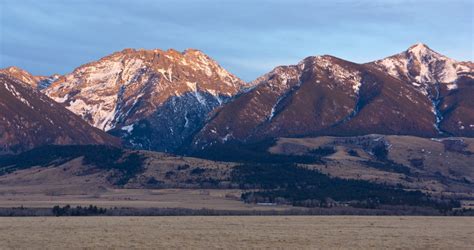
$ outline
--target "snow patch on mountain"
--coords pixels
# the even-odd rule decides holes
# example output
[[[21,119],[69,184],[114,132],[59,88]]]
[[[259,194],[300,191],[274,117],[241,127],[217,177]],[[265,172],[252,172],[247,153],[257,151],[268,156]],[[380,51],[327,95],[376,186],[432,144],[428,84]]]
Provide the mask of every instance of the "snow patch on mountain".
[[[34,108],[17,90],[14,86],[6,82],[4,82],[4,85],[7,90],[15,97],[30,108],[33,109],[35,109]]]
[[[59,103],[63,103],[67,101],[69,96],[69,94],[67,94],[62,97],[52,97],[53,100]]]
[[[98,64],[97,67],[93,66],[92,67],[87,69],[88,74],[89,73],[87,80],[91,82],[96,82],[98,81],[105,85],[107,84],[109,79],[112,78],[116,77],[119,73],[121,73],[123,69],[122,65],[120,61],[112,61],[110,62],[103,62]],[[84,70],[84,74],[85,72],[86,70]]]
[[[186,81],[186,85],[190,88],[188,89],[191,89],[191,91],[196,92],[197,90],[197,84],[196,82],[192,82]]]
[[[278,105],[279,101],[279,99],[276,104],[273,106],[272,107],[270,113],[268,117],[268,121],[271,121],[275,115],[276,107]]]
[[[353,87],[354,92],[358,94],[361,86],[363,84],[360,82],[361,81],[357,82],[353,85],[352,89]]]
[[[353,90],[355,95],[358,95],[361,84],[362,77],[360,72],[356,70],[351,70],[333,62],[333,58],[330,56],[317,56],[315,62],[315,66],[319,67],[319,68],[328,72],[330,78],[331,78],[337,82],[342,84],[347,85]]]
[[[197,100],[201,105],[206,106],[207,104],[206,100],[199,91],[194,91],[193,93]]]
[[[458,88],[458,85],[455,83],[451,83],[453,84],[448,84],[447,87],[448,90],[453,90]]]
[[[130,125],[125,126],[121,128],[121,130],[126,131],[129,133],[130,133],[132,132],[134,128],[134,124],[130,124]]]

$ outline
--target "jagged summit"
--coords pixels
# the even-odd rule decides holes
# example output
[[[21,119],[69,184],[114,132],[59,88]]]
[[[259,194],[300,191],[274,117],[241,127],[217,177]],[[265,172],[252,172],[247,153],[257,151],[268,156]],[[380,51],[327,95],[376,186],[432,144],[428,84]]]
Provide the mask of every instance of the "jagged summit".
[[[185,49],[182,53],[183,54],[206,54],[201,50],[193,48],[189,48]]]
[[[421,43],[417,43],[417,44],[411,46],[404,52],[407,56],[408,57],[418,61],[418,62],[429,61],[434,59],[437,60],[450,60],[455,61],[433,50],[425,44]]]
[[[35,76],[30,73],[27,71],[16,66],[12,66],[2,69],[0,69],[0,73],[5,74],[12,77],[12,78],[17,79],[24,83],[36,89],[42,90],[49,86],[53,81],[57,80],[60,76],[59,74],[54,74],[48,77],[49,76]]]
[[[152,49],[138,48],[125,48],[120,51],[114,52],[111,55],[123,53],[128,53],[141,52],[139,51],[145,52],[160,53],[179,54],[183,54],[181,55],[193,53],[198,54],[206,54],[201,50],[193,48],[189,48],[185,49],[182,51],[177,50],[173,48],[164,49],[156,48]]]
[[[412,51],[415,50],[415,51],[418,50],[429,50],[433,51],[429,48],[429,46],[423,43],[419,42],[409,47],[408,50]]]
[[[41,80],[45,79],[47,77],[35,76],[34,76],[27,71],[15,66],[11,66],[3,69],[0,69],[0,73],[2,73],[10,76],[16,79],[18,79],[22,82],[27,84],[28,85],[33,87],[36,88],[38,84]]]
[[[16,66],[11,66],[7,67],[1,70],[4,70],[10,72],[19,72],[24,71],[24,70]]]
[[[406,51],[389,57],[369,63],[377,67],[382,70],[386,70],[391,75],[397,78],[407,81],[420,88],[420,90],[426,92],[427,84],[443,83],[446,84],[453,84],[461,74],[473,74],[473,68],[469,67],[468,63],[458,62],[439,53],[422,43],[418,43],[408,48]],[[450,87],[453,88],[454,84]]]
[[[443,60],[448,61],[455,62],[455,60],[449,58],[432,49],[425,44],[421,43],[418,43],[408,48],[404,53],[406,53],[408,57],[412,57],[414,61],[415,60],[416,60],[420,62],[427,61],[427,62],[435,60]]]
[[[161,150],[166,150],[177,147],[201,125],[210,111],[227,101],[245,87],[246,83],[220,66],[219,64],[199,50],[189,49],[182,52],[172,49],[165,50],[124,49],[93,62],[78,67],[73,72],[62,77],[45,90],[46,94],[56,101],[64,104],[67,108],[80,116],[92,125],[103,130],[108,131],[126,138],[130,144],[138,148]],[[137,131],[141,131],[139,136]]]

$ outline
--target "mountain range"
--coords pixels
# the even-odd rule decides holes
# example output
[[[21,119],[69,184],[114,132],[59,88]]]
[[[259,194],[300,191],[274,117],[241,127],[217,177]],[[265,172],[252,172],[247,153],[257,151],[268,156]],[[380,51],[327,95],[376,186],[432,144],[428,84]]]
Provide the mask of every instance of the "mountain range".
[[[216,110],[210,120],[194,139],[194,144],[204,146],[215,143],[221,143],[230,139],[245,142],[267,138],[288,137],[302,137],[326,135],[342,136],[372,134],[412,135],[424,137],[455,136],[474,136],[474,65],[470,62],[457,62],[439,54],[423,44],[416,44],[404,52],[381,60],[363,64],[357,64],[331,56],[307,57],[296,65],[284,66],[279,67],[252,82],[253,89],[238,96],[231,102]]]
[[[474,63],[459,62],[442,55],[423,44],[416,44],[401,53],[368,63],[356,63],[328,55],[308,57],[293,65],[280,66],[250,82],[244,82],[199,50],[161,50],[125,49],[79,67],[66,75],[37,76],[17,67],[0,69],[0,191],[5,197],[0,206],[17,206],[22,208],[7,210],[7,214],[22,212],[24,206],[49,207],[53,202],[63,204],[111,204],[128,208],[132,206],[222,209],[222,204],[228,204],[227,209],[243,208],[258,211],[303,207],[334,210],[330,213],[443,215],[452,214],[472,214],[474,178]]]
[[[199,50],[189,49],[182,52],[174,50],[143,50],[127,49],[83,65],[66,75],[36,76],[16,67],[1,69],[0,100],[1,133],[0,144],[4,152],[20,152],[40,145],[55,144],[118,144],[118,136],[125,147],[167,152],[186,152],[231,142],[248,143],[280,137],[355,136],[370,134],[405,135],[425,137],[474,136],[474,64],[470,62],[459,62],[442,55],[420,43],[412,46],[403,52],[380,60],[359,64],[328,55],[307,57],[295,65],[279,66],[253,81],[246,83],[223,68],[215,61]]]

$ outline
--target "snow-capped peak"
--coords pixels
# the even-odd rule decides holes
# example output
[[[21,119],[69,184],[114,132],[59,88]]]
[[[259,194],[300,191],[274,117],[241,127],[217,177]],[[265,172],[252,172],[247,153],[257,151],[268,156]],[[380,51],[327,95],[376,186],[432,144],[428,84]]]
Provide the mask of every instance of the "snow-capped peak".
[[[433,50],[423,43],[417,43],[401,53],[388,57],[384,59],[369,63],[387,72],[391,75],[402,80],[412,82],[414,86],[418,86],[422,87],[429,85],[440,83],[445,84],[453,84],[461,73],[465,73],[474,72],[473,68],[449,58]]]
[[[34,88],[36,88],[39,81],[40,81],[45,77],[34,76],[28,72],[27,71],[15,66],[11,66],[3,69],[0,69],[0,73],[8,75],[14,78],[19,80],[24,83]]]
[[[125,49],[96,61],[80,66],[71,73],[59,78],[43,91],[53,99],[64,104],[71,111],[80,116],[90,124],[103,130],[114,132],[123,137],[125,141],[135,147],[160,150],[167,150],[177,147],[204,122],[208,113],[217,107],[226,102],[233,96],[241,91],[246,85],[243,81],[224,69],[211,58],[199,50],[189,49],[182,52],[172,49],[164,50]],[[143,134],[143,129],[154,135]]]
[[[473,79],[474,67],[469,63],[458,62],[439,53],[433,50],[423,43],[417,43],[403,52],[369,64],[411,85],[428,98],[432,103],[432,111],[436,116],[436,121],[435,126],[439,131],[439,126],[443,118],[439,110],[439,106],[442,91],[457,91],[458,87],[458,79],[463,76]]]
[[[417,43],[409,47],[408,51],[409,51],[416,54],[422,54],[431,52],[435,52],[429,48],[426,44],[421,43]]]

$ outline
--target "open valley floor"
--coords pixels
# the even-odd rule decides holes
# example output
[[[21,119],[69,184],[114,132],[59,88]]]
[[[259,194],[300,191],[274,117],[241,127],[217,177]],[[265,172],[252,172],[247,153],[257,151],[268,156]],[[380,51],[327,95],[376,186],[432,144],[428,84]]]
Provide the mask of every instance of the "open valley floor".
[[[0,249],[59,249],[68,246],[72,248],[122,248],[156,249],[163,248],[203,249],[254,248],[307,249],[380,249],[384,248],[399,249],[471,249],[474,244],[474,217],[429,217],[367,216],[188,216],[180,217],[163,217],[8,217],[0,218]]]

